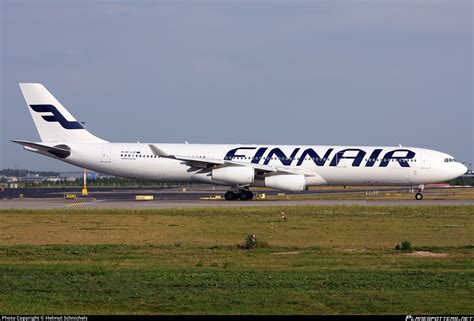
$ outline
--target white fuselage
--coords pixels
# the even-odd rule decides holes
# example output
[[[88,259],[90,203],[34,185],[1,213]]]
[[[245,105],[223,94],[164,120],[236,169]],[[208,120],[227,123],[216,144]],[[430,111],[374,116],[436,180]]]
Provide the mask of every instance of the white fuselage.
[[[327,146],[277,145],[235,145],[213,144],[155,144],[170,154],[209,159],[229,159],[240,162],[301,169],[315,173],[324,180],[307,177],[306,186],[319,185],[400,185],[423,184],[444,182],[463,174],[466,170],[465,166],[457,162],[448,154],[426,149],[409,147]],[[203,176],[202,169],[195,168],[180,160],[160,157],[153,153],[148,144],[142,143],[76,143],[68,142],[71,152],[70,156],[62,160],[68,163],[100,172],[121,177],[180,183],[199,182],[221,185],[233,185],[215,181]],[[257,179],[248,186],[264,186]]]
[[[242,200],[252,199],[253,195],[247,187],[262,186],[280,190],[301,191],[316,185],[379,185],[384,184],[397,185],[434,183],[447,181],[463,174],[468,168],[454,160],[452,156],[439,152],[426,149],[407,147],[333,146],[262,145],[188,144],[148,144],[110,143],[88,132],[43,85],[38,83],[20,83],[19,85],[42,142],[18,140],[12,141],[24,146],[27,150],[62,160],[70,164],[121,177],[180,183],[196,182],[229,186],[237,192],[227,191],[225,198],[229,200],[238,198]]]

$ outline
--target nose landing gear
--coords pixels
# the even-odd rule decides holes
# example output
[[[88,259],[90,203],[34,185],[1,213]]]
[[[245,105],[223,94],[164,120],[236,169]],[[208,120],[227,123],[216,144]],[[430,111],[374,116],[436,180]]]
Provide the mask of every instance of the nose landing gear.
[[[421,200],[423,199],[423,195],[422,192],[424,189],[424,185],[419,185],[418,190],[418,191],[415,195],[415,199],[417,200]]]

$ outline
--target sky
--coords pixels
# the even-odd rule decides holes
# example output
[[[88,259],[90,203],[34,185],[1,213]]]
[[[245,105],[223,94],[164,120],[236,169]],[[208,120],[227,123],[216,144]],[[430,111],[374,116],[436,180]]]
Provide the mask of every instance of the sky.
[[[95,135],[113,142],[198,143],[235,143],[325,145],[397,145],[422,147],[446,152],[467,163],[474,163],[473,46],[473,1],[447,1],[155,1],[0,1],[1,27],[0,168],[26,168],[40,170],[75,170],[73,166],[26,151],[9,139],[40,140],[18,86],[19,82],[42,82],[65,107]]]

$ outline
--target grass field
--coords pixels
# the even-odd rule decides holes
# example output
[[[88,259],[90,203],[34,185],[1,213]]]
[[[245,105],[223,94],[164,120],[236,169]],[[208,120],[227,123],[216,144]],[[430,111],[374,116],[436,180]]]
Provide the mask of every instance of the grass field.
[[[335,207],[268,207],[130,210],[0,210],[0,314],[67,313],[133,313],[142,314],[207,313],[228,314],[267,313],[271,314],[346,313],[375,314],[384,313],[415,314],[474,314],[474,206]],[[265,245],[249,251],[237,247],[251,232],[257,236],[257,244]],[[410,240],[414,248],[412,253],[397,252],[393,247],[404,240]],[[289,221],[282,222],[279,215],[284,209]]]

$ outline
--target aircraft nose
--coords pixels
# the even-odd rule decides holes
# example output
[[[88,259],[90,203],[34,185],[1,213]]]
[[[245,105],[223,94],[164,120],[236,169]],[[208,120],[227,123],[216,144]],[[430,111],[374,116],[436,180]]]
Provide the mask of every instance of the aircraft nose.
[[[468,169],[464,164],[458,163],[457,162],[456,173],[459,175],[457,176],[465,175],[463,174],[467,173]]]

